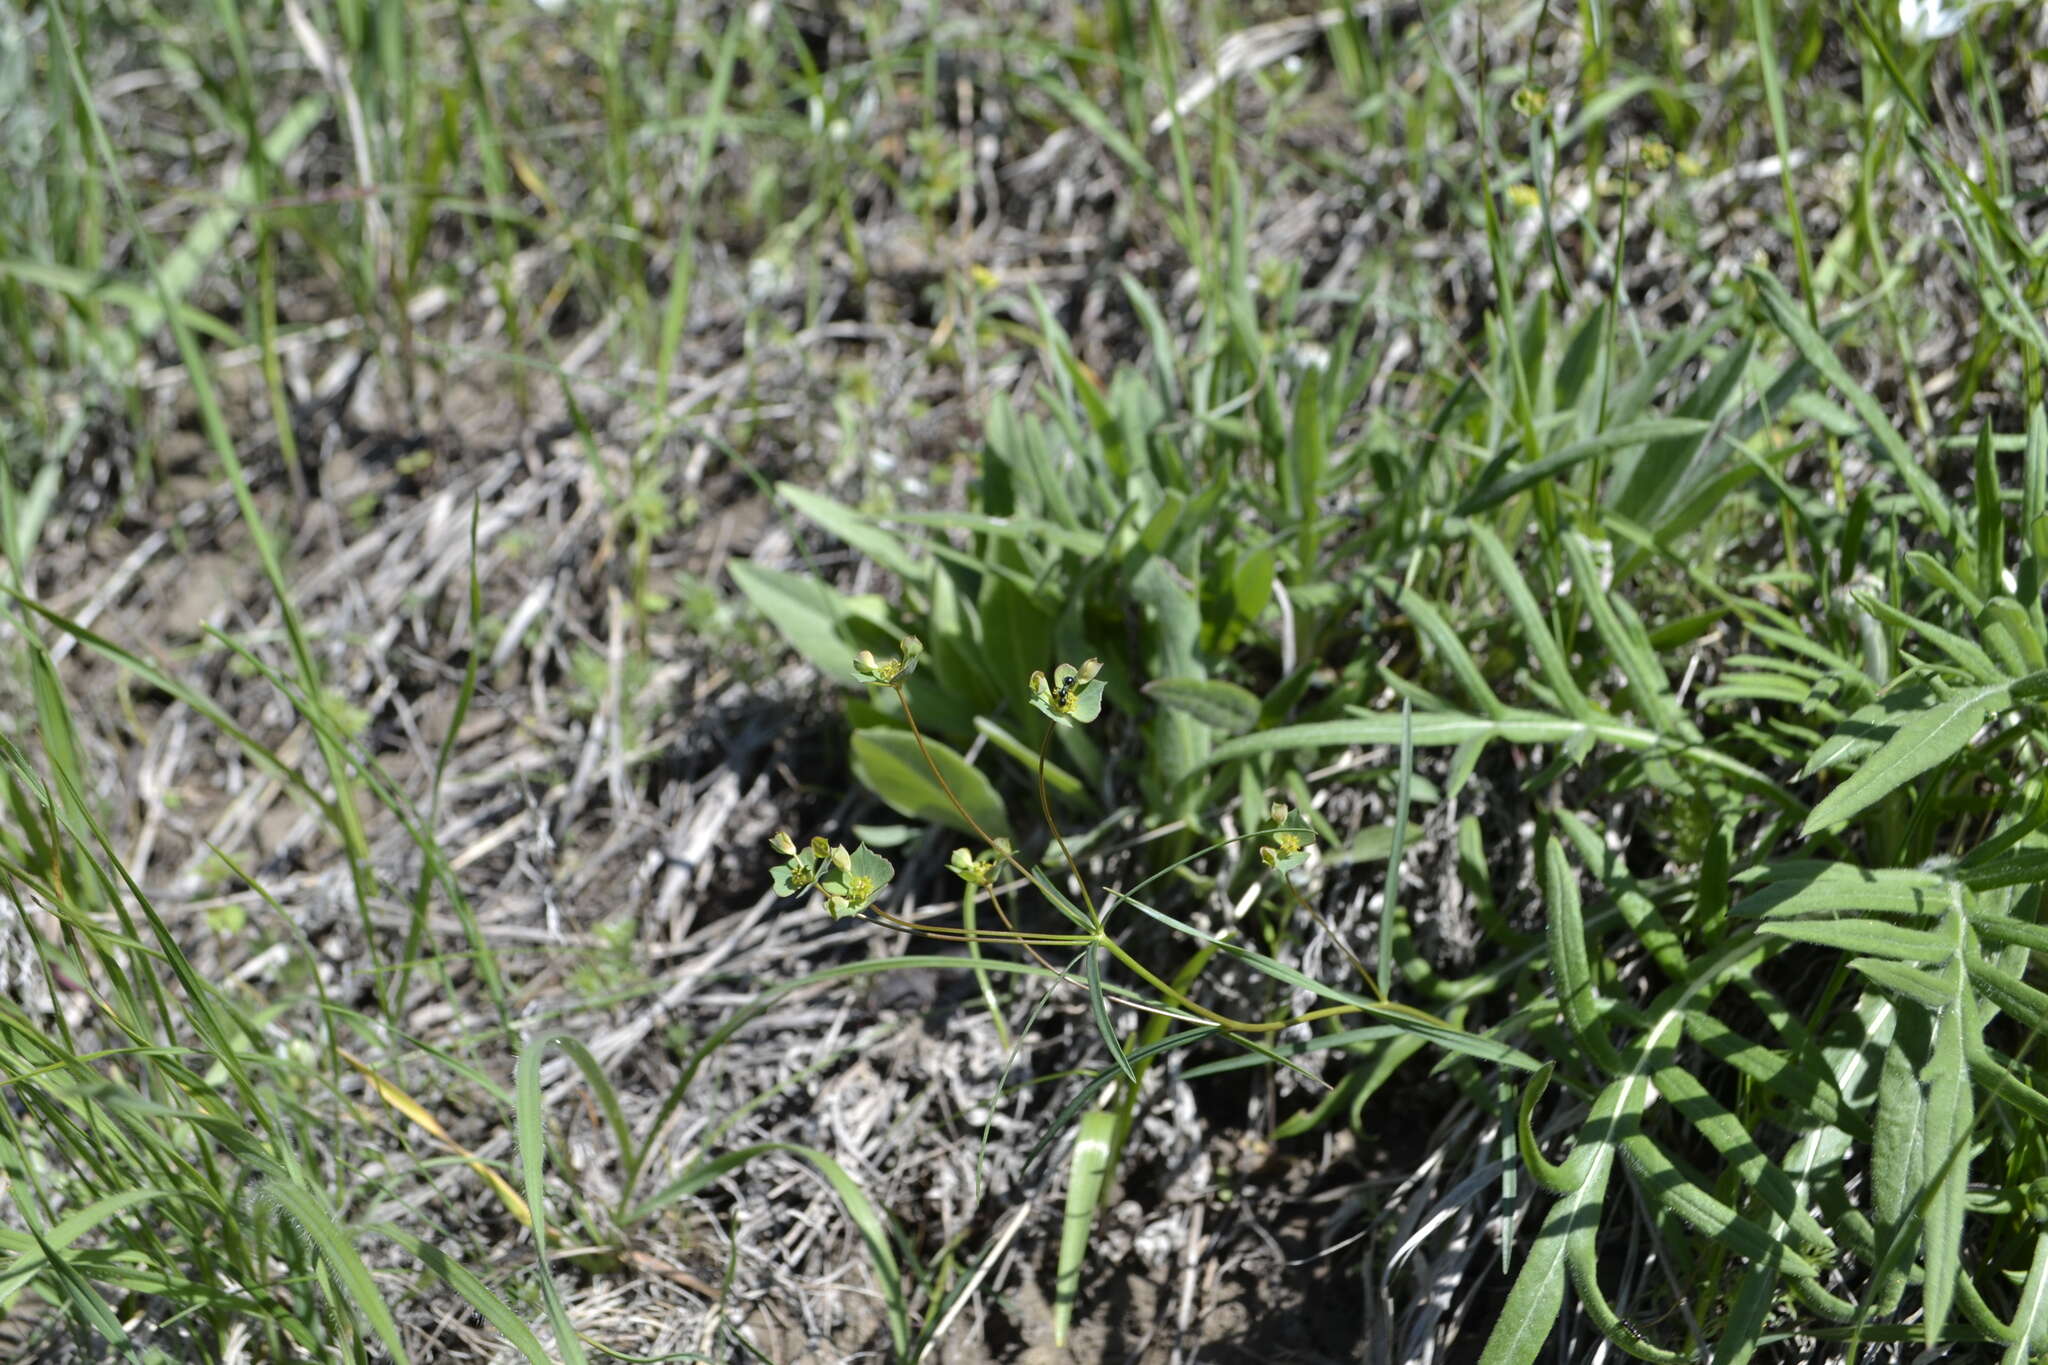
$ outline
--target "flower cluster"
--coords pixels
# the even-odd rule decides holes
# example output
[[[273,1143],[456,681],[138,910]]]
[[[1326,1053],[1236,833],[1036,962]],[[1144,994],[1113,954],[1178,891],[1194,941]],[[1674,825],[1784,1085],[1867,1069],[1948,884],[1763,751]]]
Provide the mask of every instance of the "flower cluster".
[[[859,914],[868,909],[895,873],[892,863],[863,845],[852,851],[816,836],[799,849],[787,831],[778,831],[769,844],[787,860],[772,871],[777,896],[790,897],[815,889],[824,895],[828,909],[835,919]]]
[[[1305,861],[1311,841],[1294,830],[1276,828],[1269,831],[1267,836],[1273,842],[1260,846],[1260,858],[1267,867],[1277,871],[1288,871]],[[1290,807],[1283,803],[1274,803],[1269,810],[1269,821],[1272,826],[1286,826],[1291,815]]]
[[[977,857],[964,847],[955,848],[947,867],[969,885],[981,888],[994,886],[1000,866],[1014,855],[1010,840],[998,838],[992,847]]]
[[[899,639],[899,657],[878,660],[872,652],[864,649],[855,656],[854,669],[857,677],[869,684],[894,687],[915,671],[918,659],[924,651],[921,641],[915,636]]]
[[[1057,666],[1050,680],[1043,671],[1033,671],[1029,681],[1033,706],[1056,724],[1064,726],[1077,722],[1085,724],[1096,719],[1100,712],[1105,683],[1098,678],[1101,667],[1100,660],[1090,658],[1079,667],[1064,663]]]

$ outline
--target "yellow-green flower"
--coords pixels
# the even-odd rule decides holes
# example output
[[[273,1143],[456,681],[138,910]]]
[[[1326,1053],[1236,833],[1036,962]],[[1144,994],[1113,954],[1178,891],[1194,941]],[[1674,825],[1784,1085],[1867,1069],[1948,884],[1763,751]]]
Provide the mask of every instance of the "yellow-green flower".
[[[1079,667],[1064,663],[1057,666],[1050,680],[1043,671],[1034,671],[1029,680],[1032,705],[1056,724],[1089,723],[1100,714],[1102,693],[1106,684],[1097,677],[1102,667],[1099,660],[1090,658]]]
[[[854,671],[861,680],[874,685],[895,686],[913,672],[924,649],[920,640],[913,636],[899,640],[899,657],[879,659],[869,650],[861,650],[854,658]]]

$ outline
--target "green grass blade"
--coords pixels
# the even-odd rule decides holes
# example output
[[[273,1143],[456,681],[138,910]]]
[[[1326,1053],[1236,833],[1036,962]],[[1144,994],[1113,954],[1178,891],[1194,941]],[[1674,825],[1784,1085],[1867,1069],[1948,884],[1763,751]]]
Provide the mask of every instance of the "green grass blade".
[[[397,1324],[354,1246],[323,1202],[311,1192],[286,1179],[275,1178],[258,1185],[255,1197],[280,1209],[312,1243],[348,1305],[368,1323],[371,1332],[392,1360],[404,1365],[410,1360]]]
[[[1376,966],[1379,994],[1390,997],[1393,986],[1395,927],[1398,921],[1404,842],[1408,827],[1413,783],[1413,719],[1411,707],[1404,701],[1402,712],[1402,731],[1396,770],[1396,802],[1391,834],[1392,841],[1386,865],[1379,930],[1379,949]]]

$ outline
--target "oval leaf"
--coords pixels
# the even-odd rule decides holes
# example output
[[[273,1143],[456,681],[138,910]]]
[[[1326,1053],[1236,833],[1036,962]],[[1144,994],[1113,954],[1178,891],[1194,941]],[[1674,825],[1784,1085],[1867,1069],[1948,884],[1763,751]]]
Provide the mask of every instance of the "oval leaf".
[[[974,833],[935,777],[914,736],[903,730],[871,728],[857,731],[852,740],[851,760],[854,777],[900,814],[908,818],[938,822],[965,833]],[[1003,806],[990,782],[955,751],[938,740],[928,738],[923,742],[938,772],[966,812],[990,837],[1013,837]]]
[[[1162,678],[1147,683],[1143,689],[1147,696],[1167,707],[1186,714],[1203,723],[1233,735],[1245,733],[1256,726],[1262,704],[1257,696],[1241,686],[1221,680],[1190,678]]]

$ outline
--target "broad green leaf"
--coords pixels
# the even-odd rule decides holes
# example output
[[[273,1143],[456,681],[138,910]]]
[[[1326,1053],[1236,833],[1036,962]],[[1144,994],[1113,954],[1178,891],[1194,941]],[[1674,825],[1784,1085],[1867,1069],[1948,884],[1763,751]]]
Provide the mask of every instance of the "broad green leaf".
[[[856,647],[848,643],[838,627],[848,614],[846,599],[833,588],[812,578],[736,559],[728,567],[734,582],[787,643],[828,681],[845,686],[858,686],[851,665]]]
[[[1152,621],[1146,671],[1153,677],[1200,677],[1207,671],[1199,652],[1201,617],[1194,595],[1172,564],[1158,556],[1146,556],[1125,562],[1125,576],[1130,596],[1145,608]],[[1183,818],[1193,815],[1194,784],[1183,782],[1207,762],[1214,742],[1210,727],[1183,712],[1170,710],[1156,716],[1147,728],[1147,756],[1166,788],[1183,793],[1177,801]]]
[[[1260,699],[1245,688],[1223,680],[1198,678],[1160,678],[1147,683],[1141,690],[1161,704],[1191,716],[1201,723],[1233,735],[1251,730],[1258,722],[1261,706]]]
[[[1002,804],[989,780],[943,742],[926,736],[921,751],[918,739],[907,730],[873,727],[856,731],[850,744],[853,776],[897,812],[910,819],[934,821],[964,833],[975,833],[974,826],[957,811],[945,788],[988,837],[997,838],[1014,837]]]
[[[911,584],[921,583],[924,572],[898,537],[880,528],[873,521],[832,499],[788,482],[776,484],[777,494],[799,513],[881,567]]]
[[[979,653],[994,698],[1020,707],[1028,698],[1031,673],[1052,667],[1054,650],[1052,617],[1034,598],[1005,579],[991,576],[984,578],[978,597],[977,614],[981,630]]]
[[[1930,770],[1965,748],[1989,719],[2012,704],[2011,686],[2001,684],[1960,689],[1901,723],[1892,737],[1866,758],[1856,771],[1814,808],[1801,827],[1806,836],[1838,826],[1914,778]]]
[[[1888,1262],[1879,1269],[1873,1307],[1880,1313],[1891,1313],[1903,1295],[1912,1251],[1917,1244],[1917,1199],[1925,1183],[1927,1104],[1922,1074],[1932,1052],[1932,1020],[1918,999],[1902,1001],[1897,1032],[1880,1070],[1870,1166],[1872,1209],[1879,1232],[1889,1250]],[[1939,996],[1938,981],[1932,994]]]

